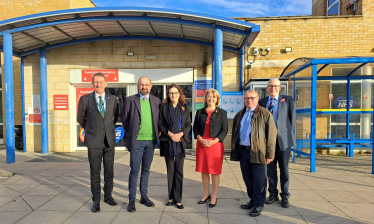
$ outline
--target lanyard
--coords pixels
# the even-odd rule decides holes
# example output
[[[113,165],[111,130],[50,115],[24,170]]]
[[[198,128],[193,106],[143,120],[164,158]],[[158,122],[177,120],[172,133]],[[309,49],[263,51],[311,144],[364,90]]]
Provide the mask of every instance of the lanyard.
[[[105,100],[103,100],[103,104],[101,108],[100,109],[99,103],[96,97],[94,98],[96,98],[96,102],[99,110],[100,112],[101,113],[104,108],[105,102]]]
[[[272,113],[274,108],[278,102],[279,98],[277,101],[274,97],[273,101],[275,101],[272,107],[273,108],[269,108],[271,102],[269,100],[268,105],[269,106],[267,106],[269,111]]]

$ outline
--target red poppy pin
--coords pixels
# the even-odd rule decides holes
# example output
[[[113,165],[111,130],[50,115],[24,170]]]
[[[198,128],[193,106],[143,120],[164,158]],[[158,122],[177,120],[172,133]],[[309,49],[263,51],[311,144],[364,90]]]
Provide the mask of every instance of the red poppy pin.
[[[280,101],[281,103],[285,102],[285,99],[281,99]]]
[[[185,109],[186,108],[182,107],[182,111],[185,111]]]

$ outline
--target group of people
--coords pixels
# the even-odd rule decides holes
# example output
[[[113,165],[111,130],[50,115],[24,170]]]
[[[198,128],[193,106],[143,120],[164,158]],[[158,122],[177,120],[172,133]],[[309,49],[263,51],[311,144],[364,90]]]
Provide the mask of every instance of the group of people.
[[[114,170],[115,124],[120,115],[127,139],[126,146],[130,154],[130,171],[128,184],[129,200],[127,208],[129,212],[136,212],[135,203],[139,171],[141,171],[139,188],[141,197],[140,203],[152,208],[154,204],[148,197],[148,183],[150,171],[156,144],[160,149],[160,155],[164,157],[167,169],[168,199],[164,205],[169,206],[175,205],[179,210],[184,208],[182,201],[184,160],[186,156],[186,143],[191,141],[188,134],[193,129],[194,136],[197,140],[196,151],[196,172],[200,172],[204,189],[204,196],[196,203],[205,204],[209,199],[209,209],[217,206],[217,196],[222,168],[224,149],[223,143],[228,131],[228,123],[227,112],[220,108],[220,94],[214,89],[208,89],[205,94],[204,107],[196,111],[195,119],[192,128],[190,113],[182,88],[175,84],[169,85],[166,92],[166,98],[162,101],[157,97],[150,94],[152,86],[150,78],[143,76],[138,81],[139,93],[128,97],[124,99],[121,114],[119,115],[116,96],[104,91],[107,84],[105,76],[101,73],[96,73],[92,78],[92,83],[95,89],[93,93],[81,97],[79,102],[77,119],[79,124],[85,129],[85,144],[88,149],[88,157],[90,165],[90,175],[93,206],[91,212],[99,212],[101,195],[100,176],[101,162],[104,168],[104,202],[114,206],[118,203],[112,198]],[[280,178],[282,207],[289,207],[289,183],[288,164],[290,157],[290,149],[295,143],[293,132],[295,125],[295,110],[294,103],[291,97],[279,94],[281,88],[279,79],[271,79],[268,84],[267,89],[269,96],[259,100],[258,93],[254,90],[245,91],[244,97],[245,107],[237,113],[233,121],[230,160],[239,161],[243,177],[250,200],[248,204],[240,205],[241,209],[251,209],[250,216],[259,216],[265,204],[271,204],[279,200],[279,192],[277,188],[277,163],[280,170]],[[270,195],[266,200],[267,179],[269,181],[269,190]],[[212,195],[210,191],[210,179],[212,179]]]

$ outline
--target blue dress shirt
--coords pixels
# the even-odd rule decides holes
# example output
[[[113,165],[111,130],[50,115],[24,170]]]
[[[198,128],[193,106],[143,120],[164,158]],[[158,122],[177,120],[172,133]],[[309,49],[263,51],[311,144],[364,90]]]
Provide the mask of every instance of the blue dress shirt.
[[[245,132],[246,132],[246,138],[244,139],[240,139],[240,143],[239,144],[243,146],[249,146],[251,145],[250,141],[251,125],[251,121],[253,113],[257,106],[256,107],[251,110],[250,110],[247,108],[245,113],[241,121],[241,124],[240,133]],[[248,123],[248,125],[247,127],[243,127],[246,125],[244,125],[247,119]]]
[[[278,112],[279,94],[278,95],[274,97],[274,103],[275,105],[273,109],[273,116],[275,123],[276,124],[277,124]],[[270,103],[271,101],[271,97],[269,96],[266,108],[269,110]]]

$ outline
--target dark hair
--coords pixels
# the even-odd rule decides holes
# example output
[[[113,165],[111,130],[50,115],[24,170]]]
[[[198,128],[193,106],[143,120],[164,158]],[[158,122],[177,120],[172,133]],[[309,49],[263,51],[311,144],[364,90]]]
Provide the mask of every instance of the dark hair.
[[[171,84],[167,89],[166,93],[166,97],[163,102],[167,105],[171,102],[169,95],[169,91],[171,88],[175,88],[178,89],[179,95],[179,101],[183,107],[185,104],[185,96],[183,92],[183,89],[179,86],[176,84]]]
[[[102,73],[95,73],[92,77],[92,83],[94,81],[94,77],[99,76],[104,78],[104,79],[106,83],[106,78],[104,74]]]

